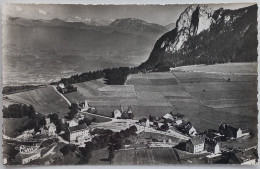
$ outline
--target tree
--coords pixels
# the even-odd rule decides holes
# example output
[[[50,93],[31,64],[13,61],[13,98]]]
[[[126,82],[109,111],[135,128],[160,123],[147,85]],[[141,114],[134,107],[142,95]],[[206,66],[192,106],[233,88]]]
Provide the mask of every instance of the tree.
[[[78,112],[78,110],[77,109],[73,109],[68,113],[67,118],[69,119],[73,119]]]
[[[110,165],[112,163],[112,159],[113,161],[115,154],[114,156],[114,151],[110,151],[108,157],[109,162],[110,160]]]

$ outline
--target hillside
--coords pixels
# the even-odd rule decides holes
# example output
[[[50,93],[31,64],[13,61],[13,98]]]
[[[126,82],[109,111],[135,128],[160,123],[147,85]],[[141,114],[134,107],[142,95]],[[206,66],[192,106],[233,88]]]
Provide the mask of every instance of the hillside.
[[[149,23],[145,21],[139,19],[131,18],[128,18],[124,19],[117,19],[113,22],[109,26],[118,30],[122,30],[126,31],[130,33],[142,34],[146,34],[155,36],[163,32],[165,33],[167,30],[167,28],[161,25],[152,23]]]
[[[4,49],[3,53],[4,77],[4,84],[15,82],[20,83],[26,79],[27,83],[48,83],[55,80],[58,77],[65,77],[73,74],[107,68],[125,66],[136,66],[145,61],[151,49],[157,38],[165,32],[159,29],[153,30],[150,25],[148,29],[142,25],[146,21],[140,21],[140,30],[132,28],[134,31],[128,32],[123,28],[108,26],[102,26],[90,25],[80,22],[67,22],[59,19],[45,20],[33,20],[16,17],[9,17],[4,19],[3,29]],[[24,77],[18,80],[17,77]],[[41,73],[41,77],[37,76]]]
[[[252,6],[235,10],[229,10],[219,9],[214,11],[206,5],[200,5],[196,6],[189,6],[180,16],[176,24],[176,28],[168,32],[159,38],[155,44],[148,60],[141,64],[140,68],[151,69],[167,70],[171,67],[196,64],[208,64],[232,62],[251,62],[257,60],[257,5]]]

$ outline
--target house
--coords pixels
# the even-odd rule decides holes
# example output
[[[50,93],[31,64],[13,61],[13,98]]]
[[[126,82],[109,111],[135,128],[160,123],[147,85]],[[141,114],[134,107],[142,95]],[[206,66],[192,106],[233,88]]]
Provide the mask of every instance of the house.
[[[8,159],[11,157],[7,156],[9,155],[3,154],[3,163],[4,165],[8,163]]]
[[[169,69],[170,72],[174,71],[174,68],[172,67],[170,68]]]
[[[84,119],[84,115],[80,113],[76,114],[74,118],[78,120],[79,121]]]
[[[178,125],[177,126],[181,124],[182,124],[182,120],[178,119],[180,120],[176,120],[174,123],[174,125]]]
[[[150,123],[149,119],[145,118],[143,118],[139,120],[140,125],[147,127],[151,126],[150,125]]]
[[[240,128],[236,128],[229,125],[225,123],[221,123],[219,126],[219,130],[220,134],[224,135],[225,137],[232,138],[239,138],[243,136],[242,131]]]
[[[56,126],[52,123],[47,123],[44,128],[44,130],[45,130],[47,135],[50,136],[55,136],[56,134]]]
[[[215,141],[217,140],[206,138],[205,141],[205,150],[207,150],[207,151],[215,154],[219,154],[220,152],[220,147],[219,142]]]
[[[123,105],[120,106],[121,114],[121,118],[124,119],[132,119],[134,117],[132,109],[132,106],[128,106],[126,109]]]
[[[117,108],[113,113],[113,118],[117,118],[115,119],[120,118],[121,118],[122,114]]]
[[[60,93],[64,93],[63,94],[67,92],[67,90],[64,84],[63,83],[59,83],[57,87],[57,89]]]
[[[205,140],[203,137],[195,137],[190,139],[186,142],[186,146],[185,147],[187,152],[194,153],[199,153],[203,151],[204,150],[204,146]]]
[[[195,128],[192,126],[189,128],[187,128],[187,134],[193,137],[195,137],[197,133]]]
[[[69,141],[69,142],[73,142],[75,141],[80,142],[84,141],[85,138],[90,136],[89,130],[90,130],[88,126],[86,124],[82,124],[82,125],[73,126],[71,127],[67,127],[65,130],[65,139]]]
[[[89,107],[88,103],[85,99],[85,101],[78,104],[78,107],[79,111],[83,111],[81,112],[85,111],[88,111]]]
[[[173,120],[173,116],[169,113],[165,114],[163,117],[164,119],[168,119]]]
[[[79,122],[79,120],[74,118],[75,119],[73,119],[69,121],[67,121],[67,125],[70,127],[77,126]]]
[[[248,150],[246,151],[235,153],[232,155],[231,156],[229,160],[229,164],[234,164],[249,165],[257,164],[257,158],[253,152],[252,150]]]
[[[24,145],[20,146],[19,151],[20,151],[15,157],[15,161],[20,164],[25,164],[35,160],[39,158],[40,158],[41,152],[39,148],[39,146],[22,146]]]
[[[41,133],[47,134],[48,136],[52,136],[56,135],[56,128],[55,124],[50,122],[50,118],[46,118],[45,121],[46,119],[46,125],[45,126],[41,128]]]

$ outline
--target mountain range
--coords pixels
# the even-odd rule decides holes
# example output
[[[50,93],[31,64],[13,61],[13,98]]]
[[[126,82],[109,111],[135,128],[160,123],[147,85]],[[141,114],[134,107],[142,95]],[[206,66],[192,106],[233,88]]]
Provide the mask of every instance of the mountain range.
[[[35,82],[37,79],[35,74],[46,75],[48,81],[50,77],[47,72],[54,75],[64,76],[63,72],[77,73],[112,67],[129,66],[136,66],[145,61],[148,57],[153,45],[161,35],[168,31],[165,27],[157,24],[150,23],[137,19],[130,18],[124,19],[118,19],[106,26],[97,26],[94,22],[86,24],[86,22],[70,22],[55,18],[51,20],[34,20],[17,17],[13,17],[9,16],[3,20],[3,42],[4,48],[3,57],[5,74],[9,81],[18,80],[14,77],[22,77],[21,72],[31,76],[35,76]]]
[[[213,10],[206,5],[191,5],[182,12],[177,21],[174,29],[164,34],[157,40],[147,61],[143,63],[139,66],[140,69],[157,70],[167,70],[171,67],[195,64],[209,64],[231,62],[248,62],[257,61],[257,5],[255,5],[235,10],[225,10],[221,8],[217,10]]]

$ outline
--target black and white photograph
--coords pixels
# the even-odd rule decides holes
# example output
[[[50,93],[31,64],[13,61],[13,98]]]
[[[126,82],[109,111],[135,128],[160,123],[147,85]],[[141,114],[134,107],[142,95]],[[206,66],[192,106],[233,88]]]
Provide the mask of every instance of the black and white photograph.
[[[207,165],[221,164],[230,165],[258,165],[258,109],[257,105],[258,67],[258,40],[257,3],[179,4],[98,4],[55,4],[3,3],[2,8],[2,113],[3,164],[9,166],[31,166],[94,165],[121,166],[138,165],[146,166]]]

